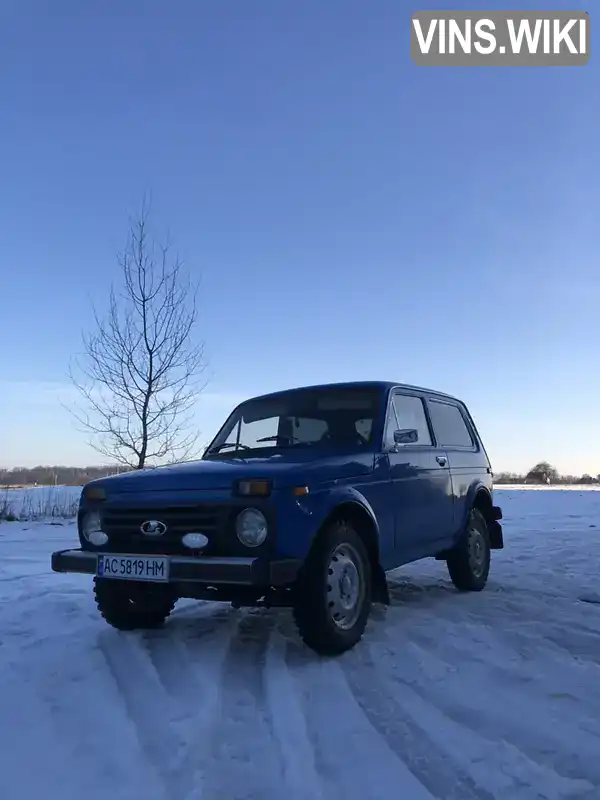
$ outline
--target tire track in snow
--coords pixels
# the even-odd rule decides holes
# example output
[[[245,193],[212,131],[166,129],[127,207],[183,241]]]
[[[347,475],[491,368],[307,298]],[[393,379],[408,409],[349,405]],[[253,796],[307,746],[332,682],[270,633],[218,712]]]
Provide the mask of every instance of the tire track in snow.
[[[481,660],[483,652],[492,651],[493,660],[484,658],[490,669],[496,671],[499,677],[518,682],[522,680],[522,672],[535,665],[540,648],[555,650],[554,657],[572,669],[574,664],[585,671],[598,669],[597,658],[600,654],[600,615],[592,613],[578,613],[575,618],[573,604],[577,599],[558,595],[545,594],[541,602],[534,592],[516,591],[500,588],[487,588],[481,595],[463,595],[450,588],[451,597],[445,597],[437,585],[420,587],[406,583],[390,584],[394,610],[405,612],[402,624],[404,630],[451,646],[451,640],[462,641],[468,648],[476,634],[478,647],[471,650],[470,659]],[[580,647],[565,646],[564,633],[572,637],[580,637]],[[515,665],[517,661],[524,667],[520,676],[515,672]],[[456,629],[453,637],[446,636],[449,627]],[[589,625],[579,621],[578,616],[590,621]],[[505,669],[507,659],[511,666],[510,670]]]
[[[460,610],[463,619],[470,618],[491,630],[512,649],[533,660],[537,659],[540,647],[553,651],[560,651],[569,658],[586,662],[600,669],[600,622],[597,628],[581,624],[574,619],[574,605],[581,605],[576,598],[555,598],[553,602],[537,600],[532,596],[530,601],[526,602],[505,598],[501,595],[482,598],[479,603],[472,598],[461,598]]]
[[[33,581],[37,578],[40,579],[42,578],[47,579],[47,570],[40,570],[39,572],[19,574],[19,575],[8,574],[5,578],[3,573],[9,571],[3,569],[0,573],[0,587],[4,584],[18,582],[23,582],[29,580]],[[36,593],[41,596],[41,592]]]
[[[219,657],[215,657],[215,650],[226,648],[233,633],[233,625],[236,620],[235,612],[227,606],[226,611],[211,609],[207,613],[203,608],[196,615],[188,614],[173,614],[163,629],[145,632],[142,636],[142,642],[165,691],[186,709],[194,693],[203,692],[205,688],[199,681],[197,670],[204,671],[210,662],[219,661]]]
[[[562,797],[600,785],[600,768],[594,755],[600,740],[600,727],[594,709],[600,708],[600,695],[596,689],[598,677],[595,665],[568,657],[561,652],[555,653],[542,641],[537,644],[534,660],[505,645],[504,630],[497,630],[488,623],[495,618],[492,610],[475,622],[466,613],[453,620],[431,615],[424,609],[414,609],[398,638],[398,631],[381,631],[381,642],[385,648],[379,662],[390,666],[389,673],[398,689],[414,693],[422,702],[436,709],[460,731],[469,731],[481,742],[472,741],[471,752],[490,750],[489,763],[496,761],[501,740],[511,762],[499,766],[517,781],[529,774],[530,785],[545,791],[547,797]],[[584,729],[591,733],[583,748],[579,733]],[[519,618],[526,626],[528,612],[524,607]],[[525,710],[523,714],[515,716],[514,705]],[[390,658],[390,651],[401,654],[397,660]],[[555,794],[560,785],[566,794]]]
[[[321,795],[329,800],[394,800],[399,797],[415,800],[432,800],[434,796],[427,789],[424,783],[414,776],[374,728],[353,696],[344,677],[340,661],[320,659],[305,647],[289,639],[286,649],[286,662],[300,700],[307,738],[314,755],[314,767],[322,786]],[[316,785],[314,771],[310,770],[310,786]]]
[[[322,780],[317,769],[314,744],[309,733],[298,687],[286,664],[286,640],[280,631],[275,631],[267,651],[266,670],[266,687],[267,699],[271,715],[274,735],[278,740],[282,756],[285,793],[289,800],[327,800],[328,796],[325,792]]]
[[[164,796],[170,800],[188,800],[196,775],[181,769],[188,747],[185,726],[173,705],[162,684],[138,633],[119,633],[110,631],[99,636],[99,645],[121,696],[125,712],[134,729],[146,762],[143,768],[155,772],[164,792]]]
[[[93,632],[71,632],[71,640],[58,646],[51,636],[39,641],[36,650],[19,652],[20,660],[12,664],[3,661],[0,682],[4,691],[1,702],[2,712],[0,755],[4,757],[0,773],[0,785],[7,780],[6,790],[0,789],[1,800],[23,800],[27,797],[46,797],[57,786],[62,800],[78,800],[82,797],[99,800],[109,794],[116,798],[132,797],[138,793],[148,800],[164,800],[154,768],[133,774],[132,761],[140,759],[140,745],[132,726],[122,726],[126,718],[121,714],[120,697]]]
[[[489,691],[498,687],[535,698],[550,694],[570,701],[580,717],[587,714],[600,720],[600,692],[590,695],[588,683],[597,684],[600,676],[598,669],[593,662],[575,659],[563,653],[544,652],[546,667],[542,674],[539,669],[540,649],[535,660],[528,659],[520,652],[508,646],[492,627],[475,623],[467,618],[462,622],[446,623],[442,620],[430,618],[417,626],[411,626],[406,633],[411,642],[434,656],[450,668],[461,663],[468,671],[479,673],[479,681],[488,684]]]
[[[574,605],[581,605],[578,596],[500,586],[487,586],[483,594],[476,596],[459,593],[450,584],[436,583],[415,584],[411,581],[390,581],[389,585],[393,606],[404,608],[408,611],[416,608],[423,612],[425,608],[450,621],[464,621],[470,618],[487,627],[492,627],[497,636],[502,637],[510,648],[526,656],[535,657],[540,646],[535,641],[548,642],[557,649],[561,649],[568,657],[587,661],[600,667],[600,615],[593,611],[576,615],[588,619],[591,624],[584,624],[574,617]]]
[[[368,648],[366,638],[358,647],[346,654],[341,663],[351,691],[356,701],[371,724],[418,780],[438,800],[496,800],[490,792],[481,786],[435,743],[431,737],[402,706],[394,693],[383,688],[386,684],[380,681],[379,669]]]
[[[98,643],[120,695],[126,714],[133,726],[150,770],[155,769],[167,790],[169,786],[170,779],[179,750],[183,745],[171,728],[171,717],[166,696],[155,672],[141,647],[137,633],[123,633],[110,630],[98,636]]]
[[[443,608],[420,606],[406,609],[406,616],[392,608],[391,619],[397,619],[397,624],[376,629],[377,637],[368,641],[372,664],[378,665],[376,683],[382,692],[397,699],[421,728],[428,730],[437,747],[497,798],[530,800],[535,786],[535,797],[558,800],[568,797],[588,798],[593,786],[600,785],[594,752],[600,726],[587,714],[588,725],[595,729],[582,752],[580,730],[587,720],[560,706],[563,702],[539,691],[540,679],[546,675],[544,652],[552,665],[553,654],[546,650],[538,652],[536,661],[530,664],[534,672],[531,681],[523,681],[513,674],[514,682],[502,680],[503,663],[520,670],[524,659],[496,640],[493,629],[471,621],[463,609],[458,617],[442,616]],[[587,692],[595,692],[595,667],[563,658],[560,676],[568,685],[574,670],[588,683]],[[496,658],[496,669],[487,670],[484,660],[476,658],[481,650]],[[350,654],[349,661],[365,654],[358,650]],[[444,658],[443,651],[448,648],[454,657]],[[483,605],[486,598],[471,598]],[[515,716],[514,705],[524,712]],[[448,613],[452,604],[444,604]],[[488,614],[487,624],[494,618]]]
[[[535,684],[529,689],[524,685],[518,691],[512,686],[486,679],[486,675],[463,662],[464,668],[460,670],[460,681],[450,680],[445,687],[435,680],[428,683],[426,674],[419,680],[398,678],[425,703],[433,706],[459,729],[471,731],[480,741],[476,749],[498,750],[498,742],[502,741],[505,748],[511,751],[511,765],[506,765],[503,769],[517,781],[529,775],[528,787],[535,786],[543,797],[554,798],[577,796],[579,791],[589,792],[592,786],[600,786],[600,769],[596,757],[600,740],[598,724],[588,715],[589,721],[595,728],[583,749],[575,743],[583,726],[586,713],[585,706],[580,706],[582,714],[576,724],[572,708],[564,717],[561,706],[570,698],[539,693]],[[427,657],[436,658],[433,654],[421,651],[418,663],[413,663],[413,672],[426,663]],[[526,709],[522,716],[514,716],[514,705]],[[456,677],[456,667],[449,669],[448,676]]]
[[[247,612],[240,618],[236,634],[232,639],[223,664],[221,687],[219,720],[213,728],[210,752],[207,761],[204,787],[209,800],[267,800],[277,800],[285,794],[284,769],[280,747],[275,735],[272,715],[267,694],[265,674],[267,651],[271,633],[277,620],[277,611],[260,609]]]
[[[211,743],[220,714],[224,665],[238,620],[238,613],[229,608],[220,611],[211,606],[208,611],[201,609],[200,613],[175,615],[164,630],[146,633],[143,638],[143,643],[161,684],[169,698],[175,720],[181,730],[185,743],[182,753],[172,771],[168,800],[203,797],[206,765],[209,759]]]

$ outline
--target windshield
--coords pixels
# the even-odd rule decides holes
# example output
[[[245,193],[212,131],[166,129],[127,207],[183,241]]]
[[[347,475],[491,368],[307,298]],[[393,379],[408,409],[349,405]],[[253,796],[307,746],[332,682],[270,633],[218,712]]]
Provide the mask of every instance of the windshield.
[[[261,399],[253,399],[239,406],[217,435],[204,455],[228,457],[236,456],[263,455],[274,450],[301,447],[357,448],[362,449],[371,446],[375,423],[380,407],[380,391],[376,388],[352,387],[342,388],[305,389],[286,392]]]

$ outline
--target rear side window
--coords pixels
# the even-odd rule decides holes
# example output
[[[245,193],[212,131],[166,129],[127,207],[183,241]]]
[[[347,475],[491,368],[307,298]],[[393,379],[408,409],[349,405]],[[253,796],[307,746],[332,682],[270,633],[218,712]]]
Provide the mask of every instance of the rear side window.
[[[392,406],[390,410],[391,415],[390,426],[388,441],[393,444],[393,434],[395,429],[416,429],[418,433],[418,438],[417,445],[431,446],[432,442],[424,407],[423,400],[419,397],[408,395],[394,394],[393,399]],[[393,412],[395,409],[395,417]]]
[[[429,409],[432,422],[438,444],[443,447],[473,447],[474,442],[468,427],[460,410],[457,406],[433,400],[429,400]]]

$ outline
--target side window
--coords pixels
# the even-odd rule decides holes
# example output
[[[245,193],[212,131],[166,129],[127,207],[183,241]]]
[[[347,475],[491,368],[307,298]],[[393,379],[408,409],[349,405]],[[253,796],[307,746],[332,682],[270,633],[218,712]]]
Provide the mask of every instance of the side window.
[[[430,433],[422,399],[414,396],[398,394],[394,395],[386,430],[386,444],[394,444],[393,434],[396,429],[416,429],[418,433],[417,445],[427,446],[432,444]]]
[[[474,443],[470,431],[460,410],[456,405],[430,400],[429,407],[433,426],[436,436],[439,445],[443,447],[473,447]]]
[[[431,445],[432,443],[426,415],[422,398],[413,396],[396,394],[393,401],[400,429],[416,429],[418,433],[418,439],[417,444],[422,445]]]

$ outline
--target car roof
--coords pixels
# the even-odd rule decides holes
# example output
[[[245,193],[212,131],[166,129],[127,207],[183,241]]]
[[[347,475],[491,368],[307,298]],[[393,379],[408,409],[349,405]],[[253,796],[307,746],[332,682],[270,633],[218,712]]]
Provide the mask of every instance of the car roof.
[[[413,385],[387,381],[352,381],[350,382],[337,382],[293,387],[262,395],[253,397],[247,399],[258,400],[265,399],[280,395],[284,393],[301,390],[314,390],[333,389],[354,388],[377,389],[387,391],[393,389],[404,389],[429,395],[436,396],[460,402],[456,397],[442,392]]]

